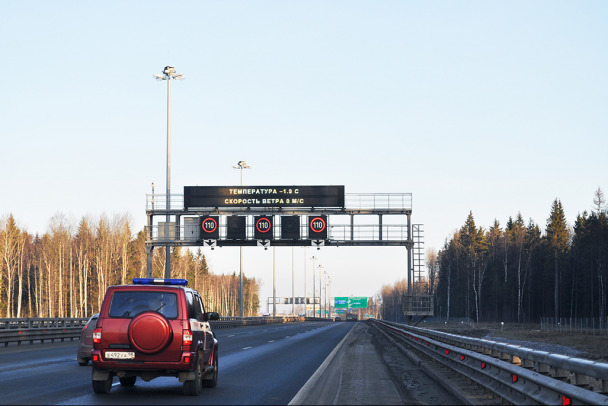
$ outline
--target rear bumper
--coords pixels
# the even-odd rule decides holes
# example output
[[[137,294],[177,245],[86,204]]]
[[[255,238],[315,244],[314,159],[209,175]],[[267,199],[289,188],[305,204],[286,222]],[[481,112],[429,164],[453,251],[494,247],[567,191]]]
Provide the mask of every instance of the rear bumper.
[[[179,372],[187,372],[195,370],[197,359],[197,352],[182,352],[179,362],[171,362],[163,361],[159,362],[151,361],[125,360],[110,360],[102,358],[102,350],[93,350],[91,353],[92,362],[95,369],[108,371],[116,375],[121,371],[130,371],[134,374],[145,371],[166,372],[166,375],[175,375]],[[189,362],[184,361],[188,358]]]

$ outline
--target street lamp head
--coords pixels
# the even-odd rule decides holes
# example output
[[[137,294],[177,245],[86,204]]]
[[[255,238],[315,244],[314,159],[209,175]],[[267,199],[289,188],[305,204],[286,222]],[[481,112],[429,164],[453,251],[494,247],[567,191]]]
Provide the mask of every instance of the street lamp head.
[[[237,166],[233,166],[233,168],[238,169],[248,169],[252,167],[248,165],[247,165],[245,161],[239,161],[237,164]]]
[[[176,73],[175,67],[167,66],[162,71],[163,75],[154,74],[153,76],[158,80],[163,80],[178,79],[176,80],[184,79],[184,75],[181,73]]]

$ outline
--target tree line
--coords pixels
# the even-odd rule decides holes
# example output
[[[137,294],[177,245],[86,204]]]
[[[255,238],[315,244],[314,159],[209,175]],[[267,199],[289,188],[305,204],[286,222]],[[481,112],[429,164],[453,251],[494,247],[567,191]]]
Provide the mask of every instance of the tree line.
[[[434,295],[436,316],[448,320],[452,318],[466,318],[477,321],[534,322],[542,317],[567,318],[599,318],[601,328],[606,322],[608,285],[608,213],[604,193],[598,187],[593,198],[593,208],[590,213],[585,211],[577,216],[573,226],[569,226],[560,199],[554,199],[549,216],[543,229],[531,219],[526,222],[521,213],[509,218],[503,229],[497,219],[488,229],[477,226],[471,211],[463,226],[447,239],[439,252],[427,252],[427,277],[417,285],[417,292]],[[391,319],[403,319],[399,300],[407,291],[407,281],[403,280],[391,286],[384,286],[379,294],[383,303],[383,317]]]
[[[99,311],[107,286],[131,283],[133,277],[146,277],[146,261],[145,236],[142,229],[133,238],[130,222],[127,215],[115,215],[112,219],[104,215],[96,222],[84,216],[75,227],[64,215],[58,214],[52,218],[47,232],[41,236],[21,230],[12,214],[0,218],[0,317],[87,317]],[[171,277],[188,279],[189,286],[200,292],[207,310],[219,312],[223,316],[240,315],[239,296],[240,282],[236,274],[220,275],[211,273],[200,247],[195,253],[176,247],[171,254]],[[243,304],[245,317],[257,315],[259,304],[259,284],[256,279],[244,277]],[[154,249],[153,254],[153,277],[163,277],[165,270],[165,249]]]

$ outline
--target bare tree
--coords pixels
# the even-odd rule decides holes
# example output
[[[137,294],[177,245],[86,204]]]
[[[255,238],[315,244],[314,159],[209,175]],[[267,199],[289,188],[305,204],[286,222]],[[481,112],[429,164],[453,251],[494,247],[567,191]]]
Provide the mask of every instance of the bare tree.
[[[429,277],[428,294],[430,295],[434,295],[436,287],[436,281],[438,269],[437,250],[430,248],[427,251],[427,256],[426,263]]]
[[[0,252],[2,257],[3,267],[6,272],[6,317],[13,317],[14,289],[14,281],[15,275],[19,272],[19,268],[23,266],[23,253],[24,239],[17,225],[13,216],[9,215],[8,217],[0,221]],[[1,281],[0,283],[0,291],[1,289]]]
[[[595,210],[598,215],[603,211],[606,204],[606,199],[605,201],[604,195],[601,189],[602,188],[597,187],[599,188],[595,191],[593,202],[595,206]]]

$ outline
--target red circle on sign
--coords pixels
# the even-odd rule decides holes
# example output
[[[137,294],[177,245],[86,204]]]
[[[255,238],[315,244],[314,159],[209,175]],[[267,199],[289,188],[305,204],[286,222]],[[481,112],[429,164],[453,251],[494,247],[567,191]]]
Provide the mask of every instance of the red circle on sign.
[[[261,218],[257,220],[256,224],[256,228],[259,232],[263,233],[267,233],[271,228],[271,224],[269,219],[267,218]],[[266,221],[268,224],[268,228],[265,230],[261,230],[259,226],[261,221]]]
[[[319,217],[316,217],[312,219],[310,223],[310,229],[314,232],[319,233],[324,231],[326,227],[326,224],[323,218]],[[320,221],[323,224],[321,229],[317,229],[313,227],[313,223],[316,221]]]
[[[202,228],[204,232],[210,233],[214,232],[217,228],[217,222],[215,219],[211,218],[207,218],[203,221],[202,226]],[[205,227],[205,223],[206,225],[208,221],[211,221],[213,224],[213,228],[210,230],[209,230]]]

